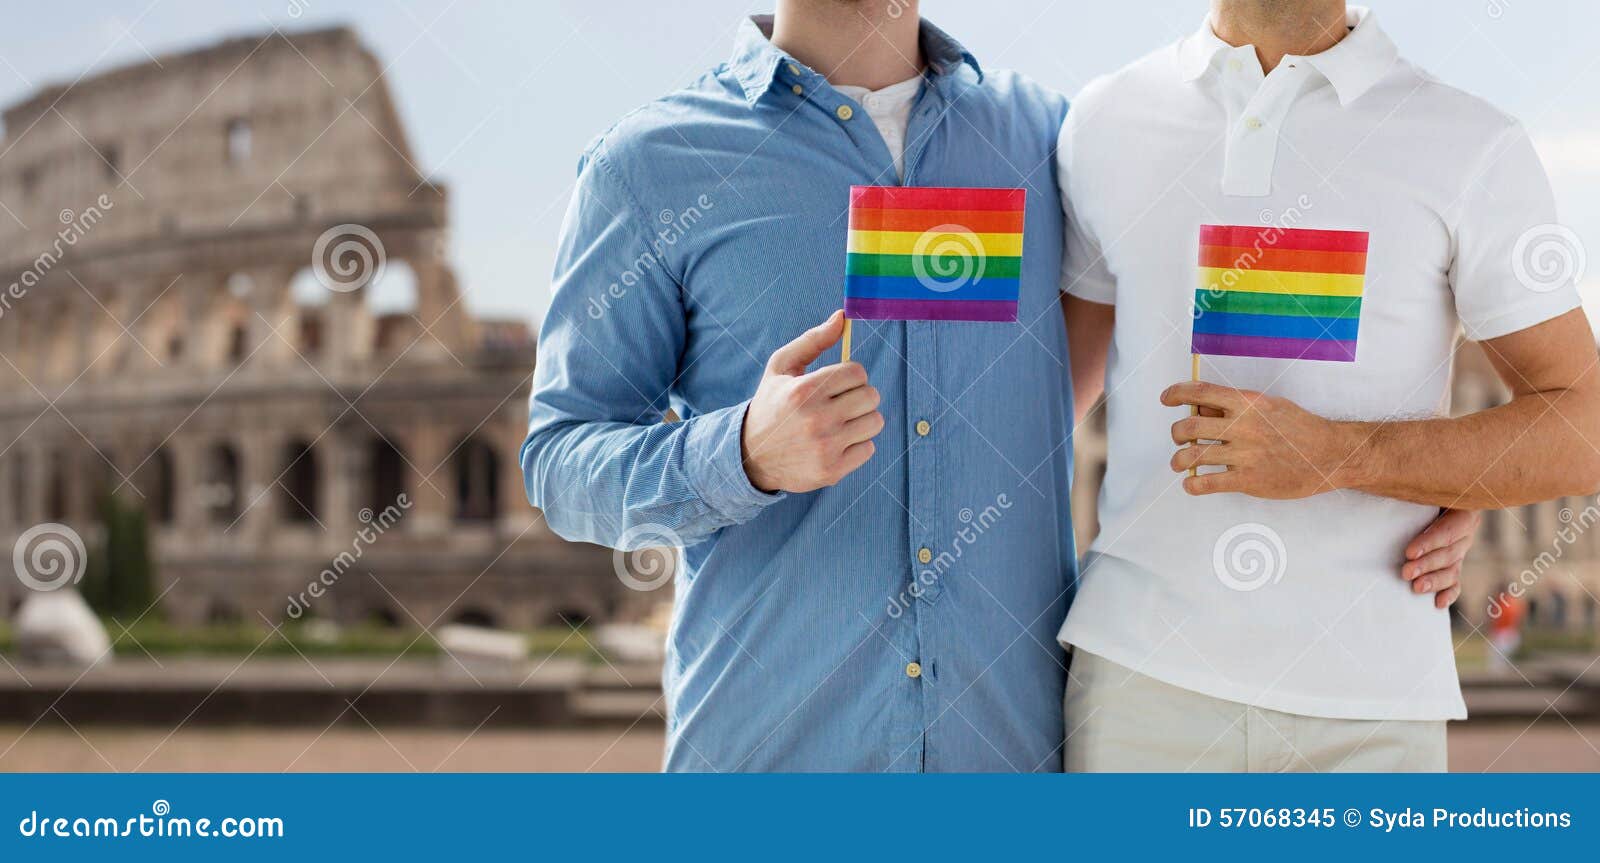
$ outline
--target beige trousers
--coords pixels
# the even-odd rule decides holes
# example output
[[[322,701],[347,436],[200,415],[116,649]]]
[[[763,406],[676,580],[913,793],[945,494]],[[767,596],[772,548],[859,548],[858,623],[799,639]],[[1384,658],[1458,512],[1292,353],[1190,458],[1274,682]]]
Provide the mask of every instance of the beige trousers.
[[[1066,735],[1063,760],[1067,772],[1441,772],[1448,768],[1445,721],[1388,721],[1332,719],[1289,714],[1219,699],[1167,684],[1092,654],[1074,651],[1064,703]]]

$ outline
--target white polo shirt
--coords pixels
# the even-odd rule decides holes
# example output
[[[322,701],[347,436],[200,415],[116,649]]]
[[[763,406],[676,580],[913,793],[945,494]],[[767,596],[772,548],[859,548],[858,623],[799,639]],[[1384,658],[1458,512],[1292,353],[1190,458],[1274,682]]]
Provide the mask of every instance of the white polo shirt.
[[[1437,509],[1348,491],[1283,502],[1238,495],[1189,496],[1170,467],[1170,426],[1188,412],[1158,404],[1161,390],[1188,378],[1201,224],[1366,231],[1369,238],[1355,362],[1201,356],[1201,379],[1283,396],[1322,416],[1361,420],[1414,419],[1447,415],[1453,344],[1461,327],[1472,340],[1493,338],[1546,321],[1580,305],[1572,280],[1549,255],[1569,236],[1558,227],[1548,180],[1519,123],[1478,99],[1436,81],[1402,58],[1368,11],[1352,8],[1347,37],[1322,55],[1287,58],[1265,77],[1251,47],[1228,47],[1205,25],[1196,34],[1089,85],[1073,105],[1060,139],[1059,172],[1069,224],[1063,289],[1084,299],[1118,306],[1107,375],[1108,467],[1099,502],[1100,531],[1085,560],[1080,591],[1060,635],[1062,641],[1194,692],[1282,711],[1333,718],[1433,720],[1464,717],[1447,614],[1399,578],[1405,544],[1437,515]]]

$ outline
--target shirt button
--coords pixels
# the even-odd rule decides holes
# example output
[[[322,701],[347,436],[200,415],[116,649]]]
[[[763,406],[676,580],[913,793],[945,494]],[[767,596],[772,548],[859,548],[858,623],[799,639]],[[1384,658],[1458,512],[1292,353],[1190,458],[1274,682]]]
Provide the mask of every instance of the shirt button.
[[[923,564],[927,564],[931,562],[932,556],[931,550],[925,547],[918,549],[917,555],[918,561]]]
[[[791,62],[787,64],[787,68],[790,73],[794,75],[798,75],[801,74],[801,69],[795,64]]]
[[[931,432],[931,424],[925,420],[921,420],[916,423],[915,428],[916,433],[920,436],[926,436]]]
[[[1248,118],[1245,122],[1246,127],[1253,131],[1258,130],[1263,126],[1262,121],[1258,118],[1253,116]]]
[[[797,84],[792,86],[792,92],[796,95],[801,95],[803,92],[803,87]]]
[[[849,121],[853,115],[853,110],[849,105],[841,104],[836,108],[836,116],[842,121]]]
[[[916,679],[921,677],[922,669],[919,663],[913,661],[907,664],[905,668],[905,673],[909,678]]]
[[[1227,64],[1227,68],[1231,71],[1236,72],[1242,70],[1242,63],[1237,59],[1230,59]]]

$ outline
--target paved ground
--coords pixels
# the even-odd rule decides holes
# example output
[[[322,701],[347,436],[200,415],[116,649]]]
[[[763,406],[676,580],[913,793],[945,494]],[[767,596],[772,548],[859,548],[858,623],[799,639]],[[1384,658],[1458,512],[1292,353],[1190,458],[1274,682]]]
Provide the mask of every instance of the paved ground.
[[[339,727],[320,735],[316,729],[186,728],[170,736],[166,730],[82,727],[76,732],[58,724],[24,731],[20,726],[0,726],[0,771],[435,771],[650,771],[658,769],[662,745],[659,728],[524,731],[485,729],[473,735],[462,729],[391,729],[380,732],[367,728]],[[1451,729],[1451,767],[1457,771],[1600,771],[1600,725],[1571,726],[1559,720],[1537,723],[1468,723]]]

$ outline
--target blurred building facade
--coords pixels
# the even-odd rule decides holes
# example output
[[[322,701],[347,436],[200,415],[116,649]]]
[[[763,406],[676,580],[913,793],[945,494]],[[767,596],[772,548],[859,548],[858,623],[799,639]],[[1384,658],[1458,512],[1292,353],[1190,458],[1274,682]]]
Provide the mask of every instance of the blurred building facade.
[[[1595,497],[1580,497],[1485,512],[1477,540],[1463,567],[1463,594],[1452,609],[1453,616],[1466,627],[1486,627],[1495,598],[1514,584],[1528,611],[1528,625],[1554,630],[1600,633],[1600,505]],[[1097,531],[1097,497],[1106,467],[1105,412],[1101,403],[1075,432],[1076,480],[1072,496],[1079,549],[1086,549]],[[1452,386],[1452,411],[1457,416],[1507,402],[1509,393],[1478,346],[1462,343],[1456,354]]]
[[[447,264],[447,194],[417,169],[378,61],[348,29],[237,39],[45,89],[4,111],[6,137],[0,148],[0,430],[0,527],[7,549],[33,524],[61,521],[91,539],[97,500],[109,490],[141,502],[149,517],[164,611],[177,622],[283,620],[290,602],[329,569],[338,577],[307,605],[318,618],[413,625],[460,620],[511,627],[635,615],[647,598],[620,583],[608,551],[555,538],[525,501],[517,459],[534,356],[532,337],[523,323],[474,319]],[[0,597],[15,608],[22,586],[5,578]],[[399,302],[376,307],[387,284]]]

